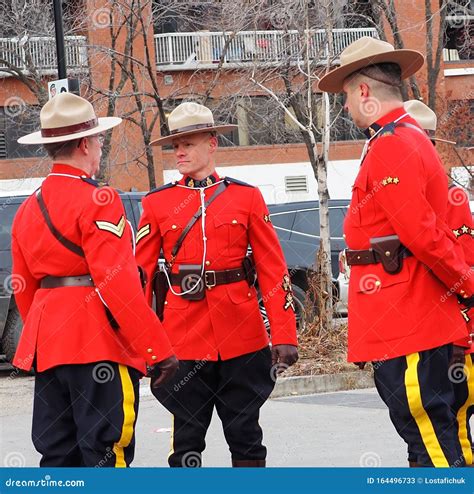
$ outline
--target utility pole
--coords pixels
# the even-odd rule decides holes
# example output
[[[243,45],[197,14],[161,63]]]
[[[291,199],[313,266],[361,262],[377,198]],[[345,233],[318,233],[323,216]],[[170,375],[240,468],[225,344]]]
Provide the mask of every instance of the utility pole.
[[[66,68],[65,43],[64,39],[63,18],[62,7],[61,0],[53,0],[54,15],[55,27],[55,31],[56,47],[58,67],[58,79],[64,79],[67,77]]]

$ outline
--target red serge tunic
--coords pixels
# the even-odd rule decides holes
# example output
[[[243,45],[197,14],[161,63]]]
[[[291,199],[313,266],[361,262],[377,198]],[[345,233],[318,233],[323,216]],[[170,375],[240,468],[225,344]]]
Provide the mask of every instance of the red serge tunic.
[[[381,264],[352,266],[349,290],[348,361],[384,360],[436,347],[458,340],[466,335],[466,325],[461,315],[455,293],[462,289],[470,296],[474,291],[474,277],[464,258],[463,249],[446,223],[448,196],[447,178],[435,149],[425,133],[411,127],[397,127],[393,130],[382,131],[372,140],[353,187],[352,199],[344,225],[347,245],[352,249],[369,249],[371,238],[397,234],[402,242],[414,255],[404,259],[402,271],[394,275],[386,273]],[[401,107],[382,117],[373,127],[381,128],[405,114]],[[400,121],[419,127],[413,118],[405,116]]]

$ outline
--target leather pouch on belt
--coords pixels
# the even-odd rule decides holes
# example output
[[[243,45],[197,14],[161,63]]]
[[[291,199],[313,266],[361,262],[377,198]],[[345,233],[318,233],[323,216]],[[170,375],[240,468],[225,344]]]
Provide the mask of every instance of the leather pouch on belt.
[[[165,303],[169,287],[165,273],[162,269],[167,269],[166,267],[157,270],[154,276],[153,283],[153,290],[155,297],[155,310],[158,317],[163,322],[164,315],[164,311]]]
[[[404,247],[401,243],[399,237],[396,235],[390,235],[390,236],[370,238],[370,243],[372,250],[375,251],[378,258],[386,272],[393,275],[398,273],[401,271],[403,264],[403,259]]]
[[[188,292],[181,296],[184,300],[197,301],[204,299],[205,295],[205,284],[201,276],[202,269],[200,265],[179,265],[180,287],[183,292]]]

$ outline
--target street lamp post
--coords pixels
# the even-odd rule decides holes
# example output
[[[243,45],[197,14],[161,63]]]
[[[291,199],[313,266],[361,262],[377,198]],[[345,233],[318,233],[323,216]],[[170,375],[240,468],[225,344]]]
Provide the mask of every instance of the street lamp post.
[[[66,68],[65,44],[64,39],[63,18],[62,11],[62,7],[61,0],[53,0],[54,15],[55,27],[55,33],[56,45],[58,68],[58,79],[64,79],[67,77]]]

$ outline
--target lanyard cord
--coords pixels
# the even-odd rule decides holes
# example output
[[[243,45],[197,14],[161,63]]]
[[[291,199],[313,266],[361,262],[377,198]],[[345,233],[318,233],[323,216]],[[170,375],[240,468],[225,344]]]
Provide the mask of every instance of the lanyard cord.
[[[205,261],[207,253],[206,221],[205,190],[212,187],[216,186],[225,181],[222,180],[215,183],[205,187],[199,188],[201,207],[202,211],[201,218],[201,226],[203,242],[203,255],[201,263],[201,272],[199,277],[194,285],[189,289],[180,293],[176,292],[173,288],[169,276],[167,269],[163,270],[165,274],[167,281],[169,287],[172,293],[177,296],[182,296],[192,292],[199,286],[203,279],[205,268]],[[196,190],[196,188],[186,186],[179,184],[178,187],[184,188],[192,190]]]

